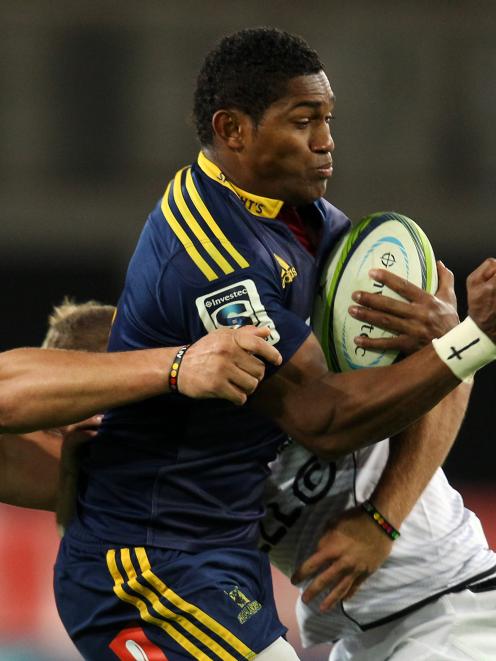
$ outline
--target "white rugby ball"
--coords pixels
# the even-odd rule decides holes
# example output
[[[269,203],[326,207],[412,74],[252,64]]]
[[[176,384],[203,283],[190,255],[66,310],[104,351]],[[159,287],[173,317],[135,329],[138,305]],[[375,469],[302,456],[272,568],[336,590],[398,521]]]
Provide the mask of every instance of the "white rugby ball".
[[[389,365],[397,358],[398,351],[371,351],[358,347],[354,342],[354,337],[364,334],[373,338],[391,337],[392,333],[352,318],[347,311],[352,302],[351,294],[357,290],[367,291],[397,299],[402,299],[397,293],[370,278],[368,273],[371,268],[385,268],[432,294],[436,292],[438,284],[436,261],[430,242],[420,227],[410,218],[394,212],[378,212],[364,218],[343,237],[331,253],[323,269],[312,317],[312,327],[321,344],[330,369],[334,371],[346,371],[360,368]]]

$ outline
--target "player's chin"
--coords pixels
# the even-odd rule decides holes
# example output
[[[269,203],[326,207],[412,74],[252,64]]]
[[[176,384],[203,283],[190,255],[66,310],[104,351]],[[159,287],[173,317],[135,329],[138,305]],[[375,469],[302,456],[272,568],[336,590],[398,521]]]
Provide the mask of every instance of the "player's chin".
[[[324,196],[326,191],[327,187],[328,178],[320,178],[308,183],[302,197],[304,198],[304,203],[311,203]]]
[[[290,204],[297,206],[301,206],[312,203],[323,196],[325,194],[327,186],[327,178],[322,178],[316,179],[314,178],[310,180],[308,179],[303,180],[301,179],[296,183],[290,187],[288,186],[284,192],[284,194],[279,198]]]

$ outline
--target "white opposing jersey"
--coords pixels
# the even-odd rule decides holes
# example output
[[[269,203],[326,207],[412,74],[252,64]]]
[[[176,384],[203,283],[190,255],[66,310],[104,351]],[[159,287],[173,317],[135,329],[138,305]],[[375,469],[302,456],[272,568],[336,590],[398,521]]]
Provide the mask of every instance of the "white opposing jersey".
[[[307,606],[298,600],[297,615],[304,646],[332,641],[382,623],[400,612],[472,579],[496,571],[496,554],[490,550],[478,518],[464,507],[461,497],[449,484],[442,470],[438,469],[416,505],[401,526],[401,536],[394,542],[392,553],[381,567],[364,582],[353,598],[338,604],[325,615],[319,612],[320,598],[316,598]],[[324,462],[296,443],[290,443],[273,464],[266,497],[267,514],[262,524],[262,547],[270,552],[271,562],[288,576],[313,552],[328,523],[344,511],[361,503],[369,497],[378,481],[388,457],[389,440],[382,442],[346,456],[335,462]]]

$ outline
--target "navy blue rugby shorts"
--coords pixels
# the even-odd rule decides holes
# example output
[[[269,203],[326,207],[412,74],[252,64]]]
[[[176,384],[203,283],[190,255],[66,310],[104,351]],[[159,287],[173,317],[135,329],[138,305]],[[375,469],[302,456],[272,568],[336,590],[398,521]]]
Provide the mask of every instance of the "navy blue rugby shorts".
[[[55,595],[60,616],[66,629],[82,656],[89,661],[182,661],[186,659],[234,661],[253,658],[287,631],[279,621],[274,603],[268,555],[257,550],[230,548],[193,553],[150,547],[119,548],[71,540],[66,537],[62,541],[55,567]]]

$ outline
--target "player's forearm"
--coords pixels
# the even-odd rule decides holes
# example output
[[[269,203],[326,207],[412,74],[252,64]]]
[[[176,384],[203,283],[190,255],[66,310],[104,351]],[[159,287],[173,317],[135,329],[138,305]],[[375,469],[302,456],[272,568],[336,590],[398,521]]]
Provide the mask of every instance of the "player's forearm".
[[[471,386],[465,383],[460,385],[446,397],[430,412],[391,440],[388,461],[380,479],[370,498],[377,508],[394,526],[398,528],[414,506],[436,471],[444,462],[456,438],[465,414],[469,399]]]
[[[54,433],[41,431],[23,435],[6,434],[0,435],[0,502],[18,506],[54,511],[56,505],[60,456],[62,437]]]
[[[0,432],[28,431],[43,428],[58,427],[103,411],[107,409],[163,393],[168,390],[168,372],[177,349],[167,348],[120,353],[96,354],[57,350],[33,349],[17,349],[0,354]]]
[[[278,409],[270,411],[277,421],[293,438],[324,458],[333,458],[394,435],[411,424],[429,410],[460,383],[447,366],[437,357],[431,345],[404,360],[387,368],[366,369],[340,374],[328,373],[315,380],[302,383],[281,384]]]
[[[19,349],[0,354],[0,432],[22,431],[63,426],[115,407],[169,392],[172,386],[186,396],[196,398],[223,398],[238,405],[245,404],[248,395],[253,393],[264,376],[265,368],[263,360],[279,365],[282,359],[277,349],[266,342],[271,330],[266,327],[247,326],[237,329],[217,329],[193,343],[185,353],[178,354],[180,346],[119,353],[101,354],[57,350]],[[169,374],[177,379],[177,383],[169,384]],[[170,370],[176,358],[178,364],[174,373]]]

